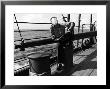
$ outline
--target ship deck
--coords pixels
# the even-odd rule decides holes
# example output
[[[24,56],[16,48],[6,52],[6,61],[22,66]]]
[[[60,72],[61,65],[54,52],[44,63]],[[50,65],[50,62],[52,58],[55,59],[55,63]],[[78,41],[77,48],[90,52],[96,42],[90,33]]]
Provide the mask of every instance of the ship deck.
[[[73,69],[72,67],[69,71],[68,69],[68,72],[64,73],[65,72],[59,72],[61,73],[56,72],[57,65],[55,63],[55,65],[51,67],[52,75],[54,76],[58,75],[56,76],[97,76],[97,46],[96,48],[97,45],[96,44],[94,45],[90,48],[76,53],[76,54],[73,55],[73,66],[74,64]]]

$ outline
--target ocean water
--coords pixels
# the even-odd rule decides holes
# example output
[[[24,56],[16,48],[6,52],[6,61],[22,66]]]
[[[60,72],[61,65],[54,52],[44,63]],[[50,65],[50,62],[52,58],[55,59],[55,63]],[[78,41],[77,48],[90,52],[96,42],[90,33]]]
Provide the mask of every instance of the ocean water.
[[[51,34],[50,30],[43,31],[39,31],[35,30],[36,31],[33,30],[31,31],[22,31],[21,34],[24,39],[25,39],[29,38],[27,39],[38,38],[45,37],[49,37]],[[14,32],[14,41],[19,40],[20,40],[20,36],[19,32]]]

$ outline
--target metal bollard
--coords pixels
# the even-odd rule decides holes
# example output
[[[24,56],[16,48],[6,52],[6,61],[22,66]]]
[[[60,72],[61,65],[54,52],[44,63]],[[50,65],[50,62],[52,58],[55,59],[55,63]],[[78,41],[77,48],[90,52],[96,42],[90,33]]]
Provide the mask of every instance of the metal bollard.
[[[64,71],[69,71],[69,68],[70,70],[73,66],[74,68],[73,59],[73,45],[64,45],[66,46],[62,46],[62,50],[60,47],[58,54],[58,61],[59,59],[61,64],[62,62],[64,65]]]
[[[50,54],[45,54],[47,53],[43,54],[37,54],[35,53],[28,56],[29,59],[30,71],[29,75],[32,76],[50,76],[51,75],[50,62],[49,63],[50,59],[49,61],[50,57]]]

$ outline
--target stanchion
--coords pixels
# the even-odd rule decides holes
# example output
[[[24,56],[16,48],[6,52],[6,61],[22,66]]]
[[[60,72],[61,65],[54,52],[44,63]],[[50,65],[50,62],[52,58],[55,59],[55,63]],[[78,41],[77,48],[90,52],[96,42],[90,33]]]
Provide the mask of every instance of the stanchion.
[[[61,46],[58,52],[58,59],[60,62],[61,63],[65,64],[64,65],[63,69],[64,69],[65,72],[71,71],[69,70],[74,67],[73,60],[73,45],[68,45],[68,42],[66,45],[61,48]]]
[[[67,45],[64,49],[64,67],[65,71],[69,71],[74,65],[73,64],[73,46],[71,45]]]

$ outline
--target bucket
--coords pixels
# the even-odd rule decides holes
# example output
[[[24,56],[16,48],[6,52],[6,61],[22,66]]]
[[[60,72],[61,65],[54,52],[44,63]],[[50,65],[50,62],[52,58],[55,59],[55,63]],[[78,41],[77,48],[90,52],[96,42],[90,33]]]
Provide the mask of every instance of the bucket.
[[[50,57],[50,54],[47,53],[43,54],[39,54],[35,53],[33,54],[32,54],[28,56],[29,60],[30,70],[30,76],[34,75],[32,74],[39,76],[39,75],[43,76],[43,75],[47,76],[51,75],[50,62],[49,63],[50,59],[49,61]]]

